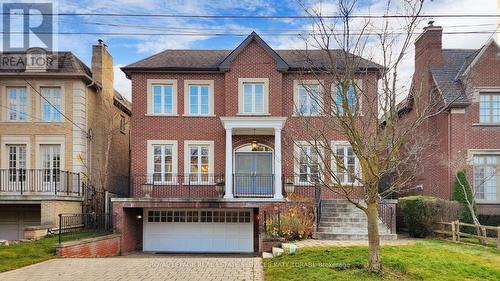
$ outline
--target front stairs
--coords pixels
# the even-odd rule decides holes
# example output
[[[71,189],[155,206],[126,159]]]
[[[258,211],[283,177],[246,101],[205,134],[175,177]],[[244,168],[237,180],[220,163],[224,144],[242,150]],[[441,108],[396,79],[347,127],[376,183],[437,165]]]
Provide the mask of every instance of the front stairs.
[[[368,240],[367,223],[367,219],[364,212],[346,200],[339,199],[335,200],[321,200],[321,214],[317,232],[313,232],[313,238],[327,240]],[[379,218],[379,232],[381,240],[393,240],[397,239],[397,234],[391,234],[389,229]]]

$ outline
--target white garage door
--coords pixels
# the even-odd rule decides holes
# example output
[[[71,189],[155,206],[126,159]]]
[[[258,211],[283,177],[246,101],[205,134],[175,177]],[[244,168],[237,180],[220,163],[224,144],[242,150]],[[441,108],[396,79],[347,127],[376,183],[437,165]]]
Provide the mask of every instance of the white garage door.
[[[146,209],[144,212],[143,239],[143,251],[185,252],[253,252],[253,221],[252,210],[245,210],[213,209],[199,210],[183,209],[179,210],[165,209]]]

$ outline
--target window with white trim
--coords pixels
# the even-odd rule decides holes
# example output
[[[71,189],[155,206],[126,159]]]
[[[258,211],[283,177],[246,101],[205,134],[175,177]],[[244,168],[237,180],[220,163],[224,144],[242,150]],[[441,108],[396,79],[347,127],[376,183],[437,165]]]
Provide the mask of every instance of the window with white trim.
[[[174,114],[174,95],[177,93],[174,93],[174,88],[172,84],[152,84],[152,102],[153,114]]]
[[[60,87],[41,87],[41,93],[43,97],[41,101],[42,110],[41,108],[42,116],[42,120],[45,122],[62,122],[62,96]]]
[[[210,89],[210,85],[199,84],[192,84],[188,86],[189,90],[189,115],[210,115],[210,100],[211,96]]]
[[[352,112],[359,109],[358,97],[356,88],[354,85],[350,85],[348,88],[344,89],[339,85],[332,84],[332,94],[335,94],[334,99],[333,110],[339,113],[344,113],[344,97],[345,99],[346,105]]]
[[[479,105],[480,109],[480,123],[500,123],[500,93],[480,93],[479,99],[480,99]]]
[[[209,160],[211,156],[210,151],[210,145],[190,145],[188,146],[190,161],[189,171],[190,181],[193,182],[209,182],[210,162]]]
[[[264,83],[250,82],[243,82],[243,113],[251,113],[249,114],[258,113],[265,113],[264,104],[265,100],[265,96],[264,90],[265,86]]]
[[[320,157],[318,153],[317,148],[312,145],[306,144],[298,145],[298,178],[300,183],[311,183],[319,181],[320,177]]]
[[[44,183],[56,184],[60,182],[61,155],[61,144],[40,144],[41,160],[44,175],[43,178]]]
[[[351,185],[356,183],[356,177],[358,173],[358,160],[352,149],[351,145],[335,145],[335,156],[332,160],[335,168],[335,173],[338,180],[340,184]]]
[[[173,172],[173,145],[169,144],[163,144],[159,145],[152,145],[153,153],[153,182],[172,182],[174,177]]]
[[[7,96],[8,108],[7,117],[8,121],[27,121],[28,100],[26,87],[7,87]]]
[[[320,84],[298,84],[297,87],[297,92],[296,111],[298,115],[305,116],[310,116],[319,115],[321,110],[321,101],[322,101],[321,97]]]
[[[500,201],[500,155],[473,155],[473,179],[475,194],[475,198],[479,200],[490,201]]]

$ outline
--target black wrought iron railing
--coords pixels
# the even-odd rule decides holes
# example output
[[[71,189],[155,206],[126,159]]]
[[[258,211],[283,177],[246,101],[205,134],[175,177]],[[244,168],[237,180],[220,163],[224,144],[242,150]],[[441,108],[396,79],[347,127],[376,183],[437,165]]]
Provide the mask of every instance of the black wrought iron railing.
[[[65,171],[57,169],[0,169],[0,194],[21,195],[27,194],[31,195],[44,194],[49,194],[73,196],[79,196],[82,194],[81,189],[81,184],[80,175],[77,173]]]
[[[387,227],[391,234],[392,233],[396,233],[396,205],[395,200],[382,200],[379,204],[378,208],[379,218]]]
[[[78,214],[59,214],[59,227],[51,230],[54,233],[58,234],[59,243],[69,240],[77,240],[81,238],[85,238],[113,233],[114,230],[113,225],[113,214],[111,213],[102,214],[92,213],[82,213]]]
[[[158,173],[153,174],[133,175],[132,178],[133,196],[136,197],[171,198],[180,198],[184,199],[195,198],[218,198],[224,196],[224,175],[204,174],[193,174],[181,175],[169,173],[160,174]]]
[[[271,198],[275,195],[274,188],[274,174],[249,174],[239,173],[237,174],[233,174],[233,195],[236,197],[244,197],[267,198],[267,197]]]

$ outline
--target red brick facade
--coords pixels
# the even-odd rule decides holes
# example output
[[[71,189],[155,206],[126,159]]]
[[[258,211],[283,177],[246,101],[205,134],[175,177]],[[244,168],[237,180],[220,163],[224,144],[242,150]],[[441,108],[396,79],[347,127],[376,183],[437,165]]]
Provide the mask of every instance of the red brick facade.
[[[424,138],[432,141],[432,145],[422,159],[423,170],[416,184],[422,184],[424,194],[450,199],[452,195],[453,185],[457,169],[465,169],[469,182],[473,184],[472,156],[474,150],[490,150],[500,151],[500,126],[496,124],[479,124],[479,92],[486,90],[500,92],[500,49],[495,42],[490,41],[472,57],[465,66],[470,67],[469,71],[463,74],[465,93],[470,101],[468,105],[456,105],[452,104],[448,110],[428,120],[420,127],[419,132]],[[413,86],[421,90],[422,96],[420,101],[424,103],[429,100],[429,94],[439,95],[442,90],[430,72],[435,69],[445,69],[445,64],[455,62],[443,62],[443,50],[441,46],[442,29],[438,27],[429,27],[415,44],[415,73],[413,79]],[[496,204],[479,203],[479,209],[481,214],[500,214],[500,201]]]
[[[184,140],[192,141],[201,140],[214,142],[214,161],[213,174],[220,175],[225,174],[226,152],[226,132],[220,117],[245,117],[238,113],[238,78],[269,78],[269,114],[262,117],[287,117],[283,130],[281,146],[282,156],[282,174],[285,176],[294,174],[293,143],[290,139],[305,140],[310,139],[301,129],[305,124],[293,115],[294,101],[294,80],[313,80],[318,78],[311,75],[301,75],[296,72],[279,71],[276,59],[258,41],[252,41],[241,50],[231,63],[231,69],[225,72],[217,71],[172,72],[162,71],[155,72],[139,71],[131,71],[127,73],[132,81],[132,96],[134,103],[132,118],[131,176],[148,174],[147,140],[177,140],[177,174],[188,174],[184,169]],[[141,249],[142,243],[142,209],[148,208],[253,208],[255,228],[255,252],[262,251],[259,234],[262,229],[262,217],[264,210],[282,203],[269,200],[239,200],[235,201],[229,200],[168,200],[168,198],[155,198],[151,200],[144,198],[117,200],[113,203],[113,209],[117,213],[116,225],[122,234],[122,251],[125,253]],[[148,115],[147,97],[148,89],[148,79],[175,79],[177,83],[177,116],[156,116]],[[185,116],[184,80],[214,80],[214,116],[206,117]],[[369,98],[362,102],[366,111],[377,112],[377,71],[359,75],[365,92]],[[254,140],[275,149],[275,135],[249,135],[232,135],[232,144],[233,150],[242,145],[250,143]],[[314,198],[314,187],[307,190],[297,187],[295,192],[309,198]],[[328,137],[333,141],[343,140],[343,137],[333,130]],[[330,83],[325,80],[324,95],[330,95]],[[336,197],[332,192],[323,192],[322,198]],[[306,117],[315,118],[317,122],[322,122],[318,117]],[[131,192],[137,195],[142,192]]]
[[[68,258],[97,257],[106,257],[117,256],[121,254],[121,242],[120,235],[114,234],[95,238],[91,238],[78,241],[74,241],[61,244],[57,246],[56,251],[57,256]]]

